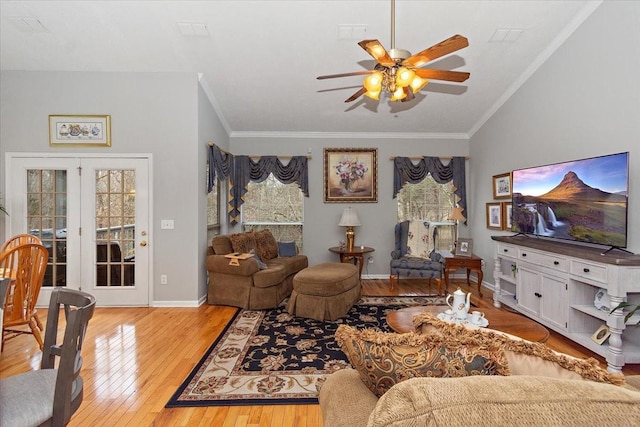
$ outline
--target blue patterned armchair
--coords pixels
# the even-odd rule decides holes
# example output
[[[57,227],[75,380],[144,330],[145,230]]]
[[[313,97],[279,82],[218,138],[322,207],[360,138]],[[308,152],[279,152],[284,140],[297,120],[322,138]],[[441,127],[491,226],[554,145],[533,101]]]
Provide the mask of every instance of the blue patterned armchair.
[[[411,254],[408,244],[410,221],[404,221],[395,225],[395,249],[391,252],[390,271],[390,279],[391,289],[394,289],[394,279],[399,279],[400,275],[408,277],[423,278],[429,278],[429,286],[432,278],[436,278],[438,291],[440,292],[443,267],[441,255],[434,250],[430,252],[427,258],[423,257],[419,257]]]

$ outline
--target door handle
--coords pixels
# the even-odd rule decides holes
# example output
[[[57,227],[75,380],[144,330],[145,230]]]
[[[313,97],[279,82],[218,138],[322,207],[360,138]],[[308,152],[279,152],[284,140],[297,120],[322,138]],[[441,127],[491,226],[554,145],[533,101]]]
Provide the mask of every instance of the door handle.
[[[143,247],[147,246],[147,241],[141,241],[140,244],[141,247]]]

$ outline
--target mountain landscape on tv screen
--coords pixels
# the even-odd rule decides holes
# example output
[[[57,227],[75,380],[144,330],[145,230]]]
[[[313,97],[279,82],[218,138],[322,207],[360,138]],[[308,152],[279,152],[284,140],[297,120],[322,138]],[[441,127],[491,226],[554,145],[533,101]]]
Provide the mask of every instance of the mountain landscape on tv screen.
[[[610,193],[587,185],[574,171],[569,171],[555,187],[542,195],[536,196],[513,192],[513,231],[525,233],[620,247],[624,247],[626,243],[626,218],[627,194],[623,192]]]

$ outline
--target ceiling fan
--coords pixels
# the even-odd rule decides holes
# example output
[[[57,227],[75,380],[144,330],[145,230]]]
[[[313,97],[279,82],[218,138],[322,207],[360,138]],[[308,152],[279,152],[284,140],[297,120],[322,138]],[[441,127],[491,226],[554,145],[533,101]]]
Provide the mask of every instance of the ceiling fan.
[[[390,100],[406,102],[415,98],[415,94],[427,85],[430,79],[458,82],[463,82],[469,78],[470,73],[465,72],[429,69],[420,67],[436,59],[468,46],[468,39],[460,35],[455,35],[414,55],[407,50],[395,48],[395,0],[391,0],[391,48],[388,52],[377,39],[362,40],[358,44],[372,56],[377,62],[373,70],[368,70],[346,73],[317,76],[319,80],[361,75],[369,75],[364,79],[363,87],[344,101],[351,102],[363,95],[378,100],[381,93],[386,92],[390,94]]]

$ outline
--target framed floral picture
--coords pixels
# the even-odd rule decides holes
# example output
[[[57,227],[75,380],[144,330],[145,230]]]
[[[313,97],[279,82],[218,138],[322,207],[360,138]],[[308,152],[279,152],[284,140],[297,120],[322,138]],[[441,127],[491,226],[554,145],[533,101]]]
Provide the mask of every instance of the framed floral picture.
[[[503,174],[493,176],[492,180],[493,188],[493,198],[498,199],[511,198],[512,194],[512,185],[511,172]]]
[[[358,203],[377,202],[377,148],[324,148],[324,203]]]
[[[503,229],[502,223],[503,225],[502,204],[499,202],[495,202],[493,203],[486,203],[486,226],[488,229],[499,230]]]

